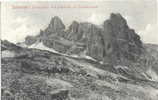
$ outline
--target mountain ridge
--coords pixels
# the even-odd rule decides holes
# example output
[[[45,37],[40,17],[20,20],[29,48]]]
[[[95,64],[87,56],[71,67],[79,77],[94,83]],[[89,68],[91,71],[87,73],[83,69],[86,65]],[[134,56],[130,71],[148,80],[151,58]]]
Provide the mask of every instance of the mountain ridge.
[[[117,14],[112,13],[109,19],[103,22],[103,28],[101,28],[96,25],[90,23],[84,22],[80,23],[76,21],[73,21],[71,25],[70,25],[66,31],[65,26],[60,18],[56,16],[51,19],[50,23],[46,29],[40,31],[39,35],[35,36],[30,36],[26,37],[25,42],[27,45],[31,45],[37,41],[42,41],[45,46],[55,49],[57,51],[64,53],[74,54],[81,55],[79,54],[84,53],[87,55],[104,62],[105,64],[106,62],[111,63],[117,63],[120,57],[131,60],[136,61],[137,57],[134,56],[136,55],[140,55],[142,51],[143,48],[142,43],[139,36],[136,34],[134,30],[129,28],[126,21],[119,13]],[[76,43],[84,44],[81,46],[77,45]],[[112,59],[108,62],[109,58],[111,58]],[[120,49],[123,48],[125,49]]]

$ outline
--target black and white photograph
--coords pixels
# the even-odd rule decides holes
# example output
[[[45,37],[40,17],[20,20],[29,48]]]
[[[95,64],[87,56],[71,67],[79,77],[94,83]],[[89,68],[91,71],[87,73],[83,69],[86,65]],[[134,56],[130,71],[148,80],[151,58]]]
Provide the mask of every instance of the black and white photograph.
[[[158,100],[158,36],[157,13],[157,0],[71,0],[35,1],[9,0],[5,2],[1,1],[0,6],[1,23],[0,27],[1,31],[1,80],[1,100]]]

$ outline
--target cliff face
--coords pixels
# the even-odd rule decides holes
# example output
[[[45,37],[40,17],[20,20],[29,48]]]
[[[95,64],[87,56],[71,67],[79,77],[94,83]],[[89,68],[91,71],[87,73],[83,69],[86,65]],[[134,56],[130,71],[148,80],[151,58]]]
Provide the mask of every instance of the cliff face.
[[[119,14],[114,14],[112,13],[109,19],[105,21],[104,22],[102,28],[101,28],[96,25],[90,23],[84,22],[85,23],[80,23],[76,21],[73,21],[71,25],[69,26],[67,30],[65,30],[65,26],[59,17],[53,17],[50,23],[46,29],[45,30],[41,30],[40,34],[37,36],[31,37],[33,36],[26,37],[26,41],[25,43],[29,45],[36,43],[34,42],[42,41],[44,45],[50,48],[52,48],[59,52],[64,53],[82,55],[86,55],[94,58],[97,60],[102,61],[106,63],[116,63],[121,62],[121,59],[126,59],[130,60],[135,61],[141,53],[142,51],[142,44],[140,40],[140,37],[136,34],[134,30],[129,28],[125,19]]]
[[[124,58],[131,60],[136,60],[136,57],[140,55],[138,54],[141,54],[142,48],[142,42],[140,41],[140,37],[136,34],[134,30],[129,28],[125,19],[119,14],[111,14],[110,19],[105,21],[104,23],[104,27],[103,38],[105,44],[104,49],[105,47],[106,56],[109,57],[113,56],[118,59],[123,57]]]

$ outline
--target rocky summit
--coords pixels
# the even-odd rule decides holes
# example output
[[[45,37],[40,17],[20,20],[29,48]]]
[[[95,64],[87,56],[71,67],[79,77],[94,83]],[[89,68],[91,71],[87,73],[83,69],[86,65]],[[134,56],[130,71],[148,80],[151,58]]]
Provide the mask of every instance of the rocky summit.
[[[73,21],[71,25],[70,25],[66,31],[65,26],[60,18],[56,16],[51,19],[50,23],[46,29],[40,31],[39,35],[35,36],[30,36],[26,37],[25,42],[27,45],[31,45],[35,43],[36,42],[42,41],[44,45],[48,47],[56,50],[62,53],[73,54],[82,55],[86,55],[91,57],[97,60],[102,61],[105,63],[117,63],[122,62],[123,59],[127,59],[135,62],[141,53],[143,48],[142,43],[139,36],[137,35],[133,29],[129,28],[126,21],[120,14],[116,14],[112,13],[109,19],[104,21],[102,27],[86,22],[80,23],[76,21]]]
[[[21,98],[18,100],[158,100],[158,46],[151,44],[146,44],[142,43],[138,34],[132,29],[128,26],[126,21],[122,15],[112,13],[109,18],[103,22],[102,26],[95,25],[91,23],[85,22],[79,23],[81,22],[73,21],[67,29],[61,19],[56,16],[52,18],[47,28],[43,30],[41,30],[37,36],[27,36],[24,42],[15,44],[10,42],[6,40],[1,40],[1,54],[2,90],[2,100],[16,100],[16,98]]]

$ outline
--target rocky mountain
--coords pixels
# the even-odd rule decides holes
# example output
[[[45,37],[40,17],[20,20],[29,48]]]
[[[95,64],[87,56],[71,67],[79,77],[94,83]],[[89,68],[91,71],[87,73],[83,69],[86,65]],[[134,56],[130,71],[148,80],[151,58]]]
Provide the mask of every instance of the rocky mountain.
[[[142,52],[143,48],[142,43],[140,40],[140,37],[136,34],[134,30],[129,28],[126,21],[120,14],[116,14],[112,13],[109,19],[105,21],[104,22],[102,28],[101,28],[96,25],[89,23],[86,22],[80,23],[76,21],[73,21],[71,25],[69,26],[67,30],[65,30],[65,26],[62,22],[60,18],[56,16],[52,18],[50,23],[47,28],[43,31],[42,29],[39,34],[40,35],[34,36],[35,37],[31,36],[26,37],[26,41],[24,42],[28,45],[31,45],[37,42],[38,42],[42,41],[45,46],[46,46],[62,53],[70,54],[85,55],[89,56],[97,60],[102,61],[105,63],[117,63],[122,62],[120,58],[124,59],[128,59],[132,61],[136,61],[139,56]]]
[[[70,100],[139,100],[158,100],[158,52],[157,45],[144,44],[140,41],[140,37],[137,35],[133,29],[129,28],[126,21],[120,14],[116,14],[112,13],[109,19],[103,22],[103,24],[101,27],[87,22],[81,22],[73,21],[71,25],[67,29],[60,18],[56,16],[51,19],[51,21],[46,29],[40,31],[40,33],[36,36],[30,36],[26,37],[25,42],[21,43],[14,44],[10,42],[5,40],[1,41],[2,67],[2,96],[8,95],[12,97],[17,96],[17,95],[22,98],[24,96],[31,100],[35,100],[41,98],[49,99]]]

